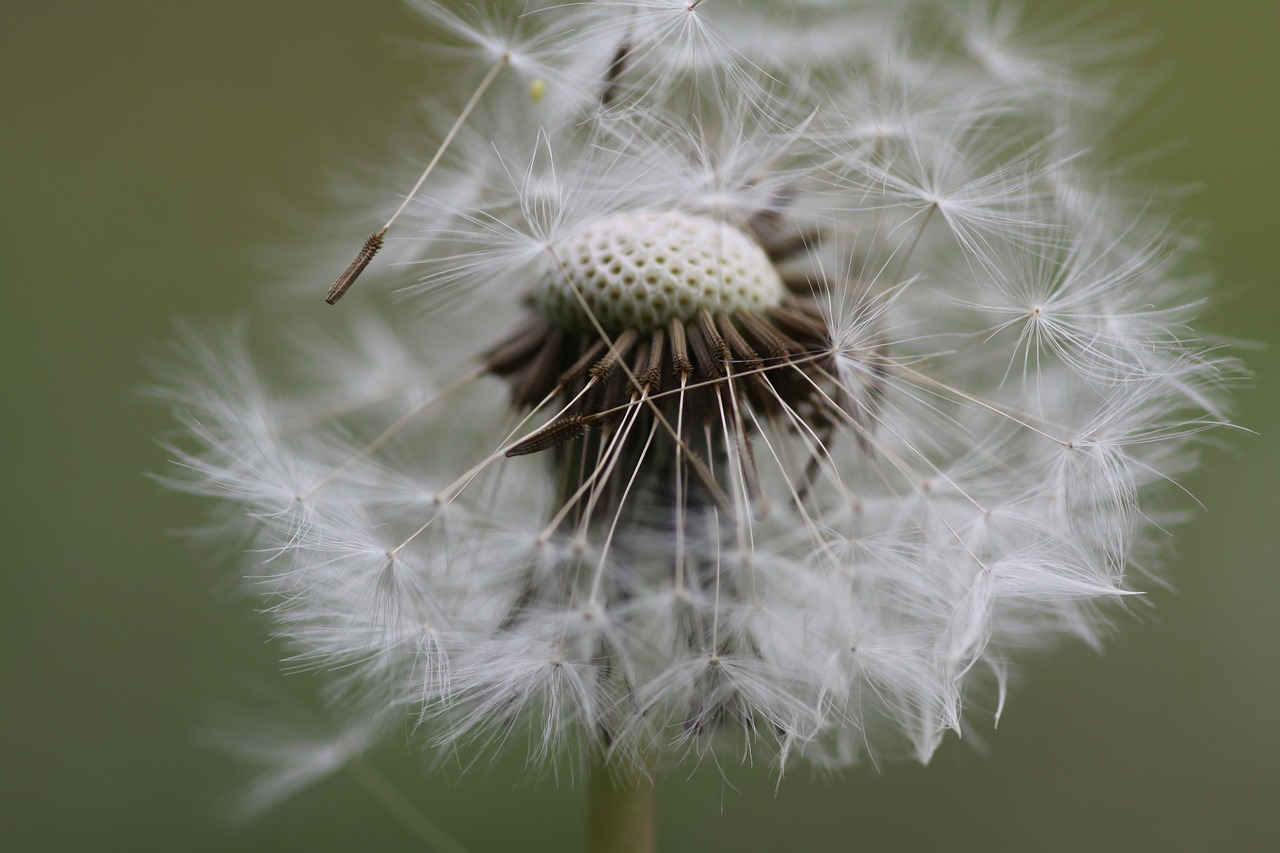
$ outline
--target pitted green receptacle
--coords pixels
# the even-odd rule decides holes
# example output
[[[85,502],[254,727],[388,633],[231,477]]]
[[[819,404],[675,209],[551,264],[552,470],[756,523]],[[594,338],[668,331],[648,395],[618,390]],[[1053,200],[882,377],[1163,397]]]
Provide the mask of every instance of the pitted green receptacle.
[[[631,329],[645,334],[668,323],[673,317],[687,322],[693,320],[701,308],[731,314],[742,309],[759,313],[782,302],[783,284],[761,246],[737,227],[705,216],[674,212],[631,212],[606,217],[554,245],[555,267],[535,288],[535,305],[550,321],[567,329],[584,332],[594,328],[590,315],[611,335]]]

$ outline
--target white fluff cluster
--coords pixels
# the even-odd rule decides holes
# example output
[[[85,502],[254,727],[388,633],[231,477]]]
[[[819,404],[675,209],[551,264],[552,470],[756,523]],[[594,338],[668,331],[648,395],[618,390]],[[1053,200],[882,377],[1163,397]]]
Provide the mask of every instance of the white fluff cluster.
[[[972,700],[997,709],[1015,656],[1068,637],[1098,642],[1115,607],[1150,575],[1173,510],[1160,497],[1195,464],[1194,437],[1225,419],[1218,405],[1234,366],[1189,331],[1204,289],[1191,240],[1171,223],[1168,198],[1127,186],[1097,155],[1123,96],[1095,33],[1019,26],[1011,7],[980,2],[877,0],[611,0],[444,5],[413,1],[439,33],[437,54],[450,64],[439,132],[417,156],[425,161],[487,73],[493,81],[388,240],[386,254],[410,265],[412,320],[376,320],[363,311],[374,272],[339,305],[296,325],[283,360],[251,357],[243,334],[192,344],[168,392],[181,423],[176,487],[220,500],[219,531],[247,541],[250,577],[289,651],[288,664],[332,674],[332,701],[360,726],[412,716],[427,744],[445,751],[518,744],[538,761],[588,756],[656,770],[712,752],[841,766],[904,755],[926,761]],[[567,304],[591,277],[592,254],[562,256],[591,236],[652,220],[724,224],[768,261],[798,309],[741,320],[745,349],[725,330],[719,373],[689,374],[655,342],[654,370],[700,405],[682,408],[631,369],[611,393],[625,402],[564,420],[589,390],[535,399],[541,349],[522,355],[510,330],[540,320],[538,290],[574,271],[555,298]],[[563,336],[598,304],[586,299],[529,338]],[[548,453],[506,455],[562,421]],[[813,329],[818,338],[799,353],[769,336]],[[603,325],[606,354],[627,332],[621,314]],[[707,245],[710,267],[726,253]]]

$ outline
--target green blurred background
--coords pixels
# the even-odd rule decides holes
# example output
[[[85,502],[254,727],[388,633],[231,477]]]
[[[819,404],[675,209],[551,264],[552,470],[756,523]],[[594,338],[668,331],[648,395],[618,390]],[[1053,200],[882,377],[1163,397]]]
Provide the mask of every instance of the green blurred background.
[[[174,317],[224,318],[246,310],[266,284],[257,251],[296,240],[272,199],[310,204],[339,152],[392,127],[435,84],[392,38],[422,32],[395,0],[352,3],[136,0],[45,2],[0,9],[0,243],[3,247],[3,466],[0,744],[0,850],[411,850],[420,848],[348,777],[339,775],[246,827],[227,823],[218,805],[241,777],[236,766],[197,745],[193,733],[213,708],[275,670],[261,622],[207,557],[168,532],[195,523],[205,507],[163,491],[143,476],[167,465],[152,438],[168,424],[167,414],[136,399],[148,348],[167,337]],[[1180,531],[1174,591],[1155,591],[1155,616],[1129,622],[1103,657],[1078,647],[1030,664],[984,754],[951,738],[929,766],[866,767],[829,781],[796,771],[776,790],[768,768],[733,774],[730,788],[712,771],[666,781],[661,792],[660,845],[669,851],[1149,851],[1280,850],[1280,575],[1279,571],[1280,417],[1278,331],[1280,4],[1273,0],[1128,0],[1100,5],[1103,15],[1134,15],[1156,34],[1142,60],[1164,83],[1134,124],[1137,145],[1174,142],[1145,176],[1172,183],[1203,182],[1187,211],[1209,223],[1208,244],[1221,296],[1206,328],[1274,346],[1246,354],[1258,387],[1239,396],[1238,421],[1260,434],[1227,433],[1189,485],[1208,510]],[[456,777],[425,778],[403,744],[392,744],[377,759],[399,788],[470,850],[579,850],[583,807],[577,788],[521,782],[516,763]]]

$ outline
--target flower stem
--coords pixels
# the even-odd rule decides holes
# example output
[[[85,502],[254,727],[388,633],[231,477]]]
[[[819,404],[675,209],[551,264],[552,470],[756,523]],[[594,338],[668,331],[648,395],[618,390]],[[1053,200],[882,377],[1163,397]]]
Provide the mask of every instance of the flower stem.
[[[603,761],[597,761],[592,768],[589,782],[588,799],[587,853],[652,853],[655,849],[655,786],[652,779],[641,774],[619,776],[613,773]]]

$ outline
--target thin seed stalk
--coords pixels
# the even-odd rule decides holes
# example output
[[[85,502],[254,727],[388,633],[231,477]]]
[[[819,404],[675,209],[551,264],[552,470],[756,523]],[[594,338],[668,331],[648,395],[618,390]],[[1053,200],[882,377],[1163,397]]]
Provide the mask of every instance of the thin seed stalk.
[[[588,792],[587,853],[655,853],[656,810],[656,791],[653,779],[638,773],[624,775],[614,774],[603,760],[597,760],[591,770]]]

